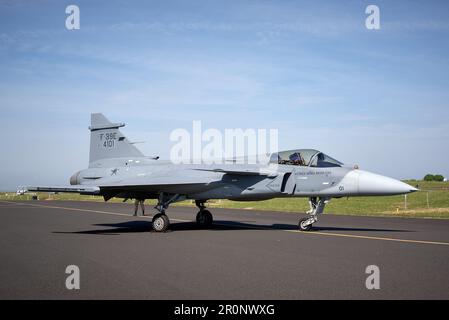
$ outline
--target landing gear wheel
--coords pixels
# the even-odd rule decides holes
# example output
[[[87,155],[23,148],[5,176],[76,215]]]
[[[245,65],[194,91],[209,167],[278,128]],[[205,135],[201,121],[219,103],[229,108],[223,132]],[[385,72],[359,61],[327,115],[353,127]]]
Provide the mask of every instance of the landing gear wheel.
[[[301,231],[310,231],[312,228],[312,224],[305,225],[306,221],[307,221],[311,218],[302,218],[301,220],[300,218],[298,225],[298,229]]]
[[[152,222],[153,230],[157,232],[162,232],[166,231],[170,223],[168,217],[164,214],[159,213],[154,216]]]
[[[212,225],[213,221],[213,217],[211,213],[207,210],[203,210],[199,211],[196,217],[196,221],[199,226],[202,227],[209,227]]]

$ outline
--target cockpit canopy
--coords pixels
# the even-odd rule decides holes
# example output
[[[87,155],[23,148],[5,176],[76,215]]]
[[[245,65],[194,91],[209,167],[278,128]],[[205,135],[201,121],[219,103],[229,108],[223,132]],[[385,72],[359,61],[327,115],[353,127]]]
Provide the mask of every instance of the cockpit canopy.
[[[315,167],[340,167],[344,164],[337,160],[317,150],[311,149],[299,149],[295,150],[291,150],[274,153],[270,156],[270,163],[274,163],[288,165],[293,165]]]

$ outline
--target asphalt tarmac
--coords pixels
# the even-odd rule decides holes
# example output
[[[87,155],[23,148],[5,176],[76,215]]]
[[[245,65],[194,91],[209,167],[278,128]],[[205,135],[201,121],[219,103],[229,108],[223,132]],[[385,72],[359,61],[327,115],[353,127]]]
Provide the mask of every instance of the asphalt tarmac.
[[[210,209],[216,222],[209,230],[199,229],[194,222],[197,208],[171,206],[167,213],[172,223],[169,231],[162,233],[151,232],[151,217],[132,217],[133,205],[118,203],[44,201],[14,202],[0,201],[0,299],[293,299],[449,299],[449,220],[363,217],[322,214],[313,232],[298,232],[296,226],[303,214],[242,210]],[[80,271],[80,290],[66,289],[67,265],[77,265]],[[366,289],[366,268],[371,265],[378,266],[380,289]],[[147,205],[147,213],[152,215],[155,211]]]

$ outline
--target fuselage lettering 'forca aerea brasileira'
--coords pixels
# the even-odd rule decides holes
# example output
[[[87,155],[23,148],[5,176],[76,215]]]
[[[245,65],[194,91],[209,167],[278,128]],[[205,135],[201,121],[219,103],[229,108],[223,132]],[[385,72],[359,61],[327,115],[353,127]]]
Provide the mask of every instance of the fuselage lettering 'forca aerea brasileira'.
[[[68,192],[101,195],[106,201],[114,197],[139,200],[158,199],[157,209],[159,213],[153,217],[153,227],[155,231],[165,231],[169,225],[169,220],[165,212],[171,203],[188,199],[194,200],[199,209],[196,218],[197,223],[204,228],[213,224],[212,214],[204,207],[208,199],[222,199],[254,201],[280,197],[308,197],[310,205],[308,217],[299,220],[299,230],[310,230],[327,203],[332,197],[361,196],[379,196],[405,194],[418,190],[409,185],[394,179],[350,167],[346,167],[340,162],[319,151],[311,149],[301,149],[272,153],[267,164],[234,164],[212,165],[177,164],[145,156],[118,130],[125,125],[121,123],[112,123],[102,114],[96,113],[91,115],[89,167],[74,174],[70,179],[70,186],[49,186],[27,187],[27,191]]]

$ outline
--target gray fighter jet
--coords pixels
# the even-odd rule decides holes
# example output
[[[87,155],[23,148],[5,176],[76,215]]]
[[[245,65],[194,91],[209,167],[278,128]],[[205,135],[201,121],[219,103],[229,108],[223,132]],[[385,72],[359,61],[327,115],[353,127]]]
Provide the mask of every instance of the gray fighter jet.
[[[125,125],[121,123],[112,123],[102,114],[96,113],[91,115],[90,159],[88,168],[75,173],[70,177],[70,186],[56,187],[49,186],[27,187],[27,191],[58,192],[71,192],[92,195],[100,195],[107,201],[114,197],[142,201],[146,199],[158,199],[156,208],[159,213],[154,216],[152,221],[153,229],[158,232],[165,231],[169,226],[169,219],[165,213],[171,203],[188,199],[194,200],[199,210],[196,216],[197,223],[202,227],[209,227],[213,222],[213,217],[204,204],[210,199],[225,199],[243,201],[252,201],[290,197],[308,197],[310,206],[307,217],[299,220],[298,229],[307,232],[318,219],[318,215],[323,213],[325,205],[333,198],[359,196],[379,196],[403,194],[414,192],[416,188],[397,180],[369,172],[360,170],[356,167],[349,167],[318,150],[308,149],[291,150],[273,153],[265,164],[247,164],[241,165],[230,163],[219,165],[174,164],[170,161],[158,160],[158,157],[146,157],[118,130]]]

